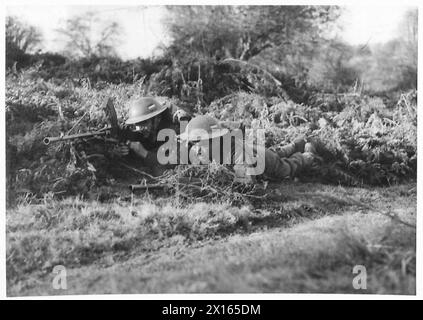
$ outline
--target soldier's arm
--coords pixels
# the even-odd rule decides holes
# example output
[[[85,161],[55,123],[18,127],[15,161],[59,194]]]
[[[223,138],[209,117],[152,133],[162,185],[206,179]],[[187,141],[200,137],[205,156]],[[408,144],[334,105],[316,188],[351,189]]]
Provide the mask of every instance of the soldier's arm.
[[[159,162],[158,157],[158,155],[159,149],[163,147],[161,146],[152,150],[148,150],[139,142],[131,142],[130,145],[131,150],[133,150],[136,155],[143,159],[144,164],[149,167],[152,168],[156,168],[164,165]],[[160,151],[163,152],[163,150]]]
[[[147,157],[151,158],[152,157],[151,153],[153,152],[148,151],[142,144],[141,142],[137,141],[132,141],[130,142],[129,143],[129,148],[138,156],[144,159],[147,159]]]
[[[155,167],[160,166],[160,163],[158,162],[157,155],[157,148],[156,150],[148,151],[146,153],[144,158],[143,156],[144,162],[148,167]]]
[[[182,121],[188,121],[192,118],[193,114],[193,112],[192,111],[187,109],[188,108],[181,108],[173,104],[169,107],[169,108],[172,118],[172,119],[174,123],[178,123]]]
[[[224,128],[226,128],[232,130],[240,130],[243,132],[245,132],[245,125],[243,121],[219,121],[220,125]]]

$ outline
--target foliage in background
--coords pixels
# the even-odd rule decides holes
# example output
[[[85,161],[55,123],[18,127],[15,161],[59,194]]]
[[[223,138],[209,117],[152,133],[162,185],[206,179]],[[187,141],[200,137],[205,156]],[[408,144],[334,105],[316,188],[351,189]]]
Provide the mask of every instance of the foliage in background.
[[[169,14],[166,23],[170,35],[174,41],[171,47],[176,56],[181,56],[189,52],[195,52],[202,56],[213,57],[218,59],[231,58],[247,60],[259,54],[265,49],[278,47],[284,50],[289,50],[308,41],[314,41],[320,38],[327,29],[327,25],[336,20],[339,15],[339,8],[335,6],[168,6]]]
[[[387,93],[391,91],[413,89],[417,89],[417,71],[418,27],[418,12],[416,7],[407,11],[399,25],[397,33],[395,38],[383,44],[376,44],[369,46],[365,46],[355,55],[350,59],[350,63],[354,69],[359,72],[361,82],[367,92],[382,93]]]
[[[6,45],[14,47],[19,50],[25,53],[29,53],[35,50],[40,44],[42,40],[42,36],[40,30],[33,26],[24,23],[17,18],[18,17],[8,16],[6,19]]]
[[[26,24],[21,21],[16,17],[11,16],[7,16],[6,19],[5,31],[6,51],[6,68],[11,67],[16,63],[24,64],[30,60],[30,55],[40,44],[42,40],[42,34],[36,27]]]
[[[55,30],[64,37],[65,46],[64,51],[65,55],[72,57],[89,57],[93,55],[101,57],[110,56],[116,56],[116,52],[115,47],[119,44],[119,40],[121,31],[119,24],[113,21],[103,21],[97,17],[93,12],[85,13],[87,14],[75,16],[66,20],[65,26]]]
[[[253,85],[245,75],[235,76],[233,68],[241,68],[240,62],[235,66],[234,60],[243,61],[249,73],[267,73],[280,82],[283,89],[295,102],[306,103],[311,92],[339,93],[344,92],[361,92],[369,94],[388,95],[393,91],[415,89],[417,85],[417,10],[409,9],[398,27],[397,37],[385,44],[350,46],[331,35],[338,26],[336,21],[342,11],[337,6],[258,6],[169,6],[165,23],[172,41],[168,46],[162,48],[162,55],[155,58],[124,61],[113,55],[113,47],[117,44],[118,26],[112,22],[102,26],[95,15],[80,16],[69,19],[69,25],[61,29],[67,36],[72,47],[79,48],[79,53],[69,52],[72,56],[67,58],[47,53],[28,54],[8,41],[6,46],[7,68],[12,68],[15,62],[18,69],[34,65],[42,60],[44,71],[43,78],[75,79],[89,78],[92,83],[104,81],[116,83],[132,83],[136,77],[155,75],[157,82],[152,82],[164,95],[177,97],[189,103],[210,103],[215,97],[223,97],[236,87],[247,92]],[[8,21],[16,21],[7,25],[8,34],[12,34],[15,23],[21,30],[34,29],[8,17]],[[102,36],[98,39],[90,38],[90,30]],[[97,27],[90,27],[88,22],[92,20]],[[232,61],[230,67],[225,63],[228,59]],[[38,36],[31,37],[37,43]]]

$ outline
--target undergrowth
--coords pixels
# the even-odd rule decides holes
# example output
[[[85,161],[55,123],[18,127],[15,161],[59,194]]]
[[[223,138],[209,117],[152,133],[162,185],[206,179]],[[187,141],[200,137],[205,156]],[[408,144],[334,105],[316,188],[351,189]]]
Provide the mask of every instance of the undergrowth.
[[[320,169],[304,173],[302,180],[349,185],[389,185],[415,179],[417,163],[416,147],[417,105],[416,90],[403,94],[394,107],[387,107],[380,98],[345,94],[337,96],[335,105],[332,96],[316,98],[314,105],[297,104],[281,96],[268,96],[240,91],[216,100],[202,110],[222,120],[242,120],[246,127],[266,129],[266,147],[276,149],[302,135],[311,140],[316,139],[324,144],[324,162]],[[112,163],[98,141],[94,140],[71,143],[58,143],[47,147],[41,142],[45,136],[56,136],[62,133],[75,133],[99,129],[107,125],[107,117],[100,107],[105,97],[112,97],[120,120],[124,120],[126,115],[126,102],[133,97],[153,94],[142,78],[131,84],[106,84],[100,88],[93,87],[88,80],[79,87],[73,87],[65,82],[60,84],[38,78],[36,69],[30,69],[7,77],[6,88],[7,145],[9,204],[13,203],[16,197],[41,196],[51,191],[61,197],[69,195],[88,194],[95,187],[111,184],[115,178],[108,173]],[[234,188],[230,196],[241,199],[240,193],[248,193],[248,188],[240,191],[240,187],[230,183]],[[180,99],[158,98],[165,104],[185,104]],[[205,182],[211,184],[215,179],[203,180],[203,187]],[[216,195],[211,186],[207,190]],[[101,155],[107,156],[100,162]],[[228,195],[229,188],[223,192]],[[86,145],[95,147],[86,149]],[[215,173],[209,172],[210,177]]]

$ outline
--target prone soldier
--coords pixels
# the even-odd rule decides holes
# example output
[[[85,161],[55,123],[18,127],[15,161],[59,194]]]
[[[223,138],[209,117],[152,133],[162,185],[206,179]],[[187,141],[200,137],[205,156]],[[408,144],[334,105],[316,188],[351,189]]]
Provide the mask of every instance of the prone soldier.
[[[256,176],[262,176],[266,179],[271,180],[280,181],[286,178],[292,178],[298,176],[303,169],[317,165],[322,161],[316,150],[320,147],[317,141],[313,143],[307,142],[305,138],[301,137],[275,151],[264,147],[264,144],[259,143],[255,145],[241,137],[235,137],[235,144],[231,142],[232,136],[231,131],[221,125],[218,120],[212,117],[202,115],[193,118],[188,124],[184,132],[180,135],[180,139],[185,142],[191,144],[191,148],[197,148],[202,163],[209,163],[213,161],[217,163],[233,165],[237,178],[241,181],[254,181]],[[219,153],[214,150],[209,150],[210,146],[220,148]],[[224,138],[229,142],[229,148],[225,148]]]
[[[143,98],[131,101],[129,107],[128,118],[125,123],[126,128],[134,133],[133,138],[125,143],[121,143],[114,149],[114,154],[121,157],[131,158],[134,161],[142,162],[143,166],[149,168],[153,175],[160,175],[163,171],[164,167],[158,163],[157,156],[157,151],[164,142],[157,139],[160,130],[165,129],[172,129],[179,135],[181,122],[190,120],[191,114],[185,110],[172,105],[167,107],[161,104],[155,99],[151,97],[143,97]]]

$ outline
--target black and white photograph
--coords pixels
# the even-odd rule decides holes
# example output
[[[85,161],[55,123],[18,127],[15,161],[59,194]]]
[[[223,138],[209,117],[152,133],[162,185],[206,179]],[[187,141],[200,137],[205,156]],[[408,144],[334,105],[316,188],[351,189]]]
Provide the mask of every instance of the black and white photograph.
[[[4,5],[5,129],[4,253],[6,297],[86,296],[183,294],[193,298],[206,294],[309,294],[397,296],[416,296],[417,170],[418,7],[407,2],[358,4],[232,4],[164,4],[142,3],[46,4],[41,1],[23,4],[8,2]],[[260,314],[260,305],[251,304],[221,309],[228,314]],[[201,311],[169,306],[160,311],[163,316],[185,312],[188,318]]]

